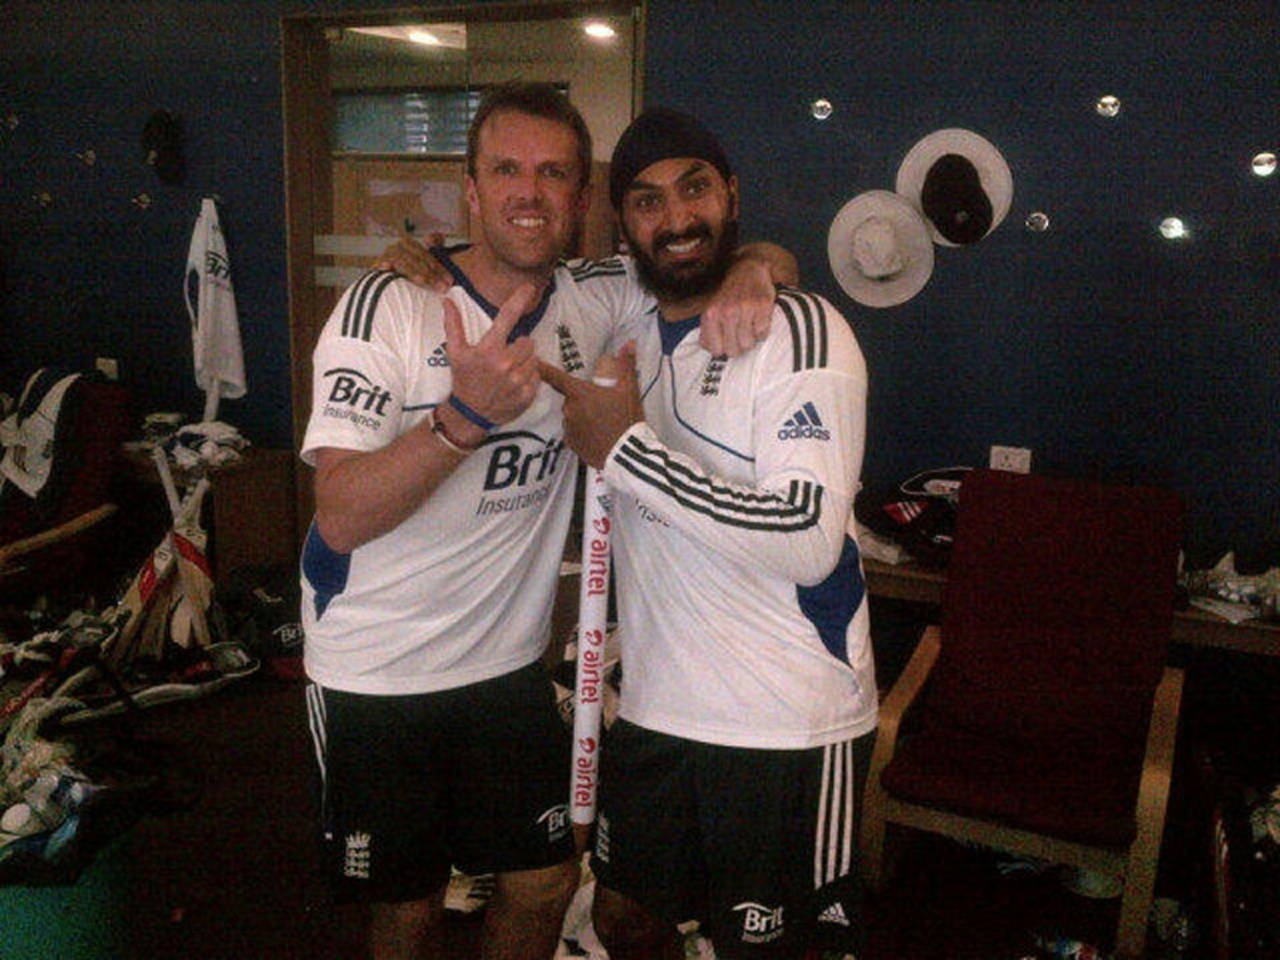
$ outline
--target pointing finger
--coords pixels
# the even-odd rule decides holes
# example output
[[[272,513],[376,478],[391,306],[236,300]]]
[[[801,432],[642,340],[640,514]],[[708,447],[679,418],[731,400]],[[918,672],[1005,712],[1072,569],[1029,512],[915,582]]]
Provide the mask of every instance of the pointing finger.
[[[535,291],[532,284],[524,283],[515,288],[502,304],[490,330],[485,334],[485,338],[498,338],[500,343],[505,343],[518,321],[532,305]]]
[[[596,365],[593,375],[593,380],[596,384],[604,386],[615,386],[622,371],[622,364],[618,357],[606,354],[600,357]]]
[[[571,396],[578,385],[578,380],[566,372],[543,361],[538,360],[538,368],[541,379],[555,390],[565,396]]]
[[[629,372],[633,377],[636,372],[636,341],[633,339],[625,342],[622,346],[618,354],[618,362],[622,365],[624,372]]]

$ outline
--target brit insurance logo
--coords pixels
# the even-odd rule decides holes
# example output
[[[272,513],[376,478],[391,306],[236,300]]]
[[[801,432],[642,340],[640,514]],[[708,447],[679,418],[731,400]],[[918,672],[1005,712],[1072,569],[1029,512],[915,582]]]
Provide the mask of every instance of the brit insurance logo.
[[[570,829],[570,815],[567,803],[554,806],[545,811],[537,818],[537,822],[544,825],[546,829],[548,844],[554,844],[568,833]]]
[[[784,933],[783,906],[772,907],[754,902],[744,902],[732,907],[733,912],[739,914],[742,924],[741,941],[745,943],[766,943],[779,939]]]
[[[830,440],[830,432],[823,424],[820,416],[813,402],[806,402],[803,406],[795,411],[778,432],[778,439],[782,440],[795,439],[807,439]]]
[[[495,435],[482,446],[488,457],[485,471],[482,495],[475,515],[484,516],[542,507],[550,496],[552,484],[559,472],[564,448],[563,441],[558,437],[542,438],[528,430]]]
[[[349,368],[334,368],[324,372],[323,377],[328,383],[328,393],[322,411],[323,416],[350,420],[357,425],[378,431],[382,427],[391,398],[390,391],[376,383],[360,371]]]

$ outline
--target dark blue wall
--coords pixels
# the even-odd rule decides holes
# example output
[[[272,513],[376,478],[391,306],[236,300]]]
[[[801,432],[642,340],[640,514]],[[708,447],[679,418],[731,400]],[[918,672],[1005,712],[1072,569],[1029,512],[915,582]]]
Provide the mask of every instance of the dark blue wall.
[[[217,193],[229,250],[245,349],[249,396],[224,402],[220,414],[260,444],[289,442],[289,347],[286,303],[278,3],[173,2],[169,3],[6,3],[2,110],[18,118],[16,127],[0,126],[0,272],[5,372],[11,376],[50,361],[91,367],[95,356],[116,357],[142,411],[174,408],[198,420],[203,401],[192,377],[190,332],[181,292],[187,249],[202,195]],[[167,186],[143,162],[141,132],[148,117],[159,107],[181,116],[186,132],[187,177],[182,186]],[[42,190],[52,195],[52,205],[42,209],[31,197]],[[97,162],[88,167],[76,155],[93,149]],[[145,210],[132,201],[142,192],[153,201]]]
[[[1153,480],[1172,485],[1190,498],[1192,544],[1209,556],[1232,545],[1249,554],[1280,535],[1280,174],[1261,180],[1248,171],[1255,152],[1280,149],[1280,5],[1275,2],[955,2],[714,2],[650,0],[644,100],[690,109],[723,138],[742,179],[746,236],[771,238],[798,252],[806,284],[829,296],[854,325],[872,374],[865,476],[873,483],[932,466],[985,463],[991,443],[1032,447],[1036,469]],[[903,306],[880,311],[860,306],[842,292],[827,266],[826,231],[841,205],[864,189],[892,189],[900,160],[922,135],[951,125],[973,129],[997,143],[1012,169],[1016,190],[1010,216],[976,247],[938,250],[933,277],[921,294]],[[1192,242],[1172,246],[1158,237],[1156,224],[1173,213],[1190,224]],[[1102,93],[1121,97],[1122,113],[1108,122],[1092,109]],[[1035,209],[1050,214],[1052,230],[1034,234],[1022,222]],[[818,123],[808,107],[819,96],[835,104],[833,116]]]
[[[830,297],[853,323],[873,373],[866,478],[873,485],[928,466],[983,463],[991,442],[1032,447],[1037,468],[1157,480],[1182,490],[1192,504],[1192,547],[1207,559],[1232,545],[1248,554],[1280,538],[1280,258],[1280,175],[1261,181],[1246,171],[1253,152],[1280,148],[1280,6],[1272,0],[1202,4],[1175,2],[723,2],[649,0],[645,100],[690,108],[722,135],[744,181],[746,234],[772,238],[798,252],[806,284]],[[180,280],[200,196],[220,196],[246,350],[249,396],[224,403],[222,414],[260,444],[291,443],[278,20],[281,13],[399,6],[384,2],[301,0],[118,2],[5,0],[0,77],[0,367],[6,384],[39,363],[117,356],[144,410],[173,409],[199,415]],[[970,127],[998,143],[1013,170],[1016,194],[1009,219],[975,248],[939,251],[933,279],[908,305],[881,311],[860,307],[839,291],[826,263],[826,232],[839,206],[863,189],[891,188],[899,161],[918,137],[944,126]],[[179,114],[186,126],[188,176],[180,187],[164,186],[142,162],[140,130],[157,107]],[[1154,224],[1170,213],[1189,221],[1194,240],[1176,248],[1158,239]],[[1091,109],[1102,92],[1122,97],[1122,114],[1105,123]],[[1049,213],[1054,229],[1033,235],[1021,223],[1032,209]],[[835,103],[835,115],[819,124],[807,107],[819,95]],[[43,189],[54,199],[46,210],[31,198]],[[89,147],[98,157],[91,168],[76,157]],[[144,211],[131,200],[145,191],[154,202]]]

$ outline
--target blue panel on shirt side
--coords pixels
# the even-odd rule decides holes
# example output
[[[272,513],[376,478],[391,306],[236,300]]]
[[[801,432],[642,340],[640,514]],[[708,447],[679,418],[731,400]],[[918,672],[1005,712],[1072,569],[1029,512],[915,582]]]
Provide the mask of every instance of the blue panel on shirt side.
[[[797,599],[801,610],[818,631],[824,645],[829,652],[843,662],[848,662],[847,635],[848,627],[865,598],[866,588],[861,571],[859,550],[855,541],[846,536],[840,558],[834,570],[823,582],[811,587],[797,586]]]
[[[351,555],[336,552],[324,541],[313,521],[308,531],[302,554],[302,571],[315,593],[315,612],[317,619],[321,617],[333,597],[343,592],[349,577]]]

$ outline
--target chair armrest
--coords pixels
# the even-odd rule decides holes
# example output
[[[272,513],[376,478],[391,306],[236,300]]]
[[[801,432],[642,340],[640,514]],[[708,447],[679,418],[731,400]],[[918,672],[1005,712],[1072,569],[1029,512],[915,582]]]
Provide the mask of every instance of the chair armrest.
[[[886,823],[886,809],[889,799],[881,784],[881,773],[894,756],[899,728],[904,715],[921,690],[940,652],[940,630],[935,626],[929,626],[924,632],[908,664],[881,704],[875,743],[867,774],[859,832],[859,844],[865,880],[871,889],[879,888],[883,875],[883,851]]]
[[[880,730],[884,731],[887,723],[892,724],[895,730],[902,717],[918,696],[940,652],[940,628],[936,625],[929,625],[923,633],[909,662],[883,701],[880,711]]]
[[[1154,697],[1135,812],[1136,834],[1128,852],[1116,948],[1116,956],[1142,956],[1148,915],[1154,891],[1170,790],[1184,673],[1178,668],[1166,666]]]
[[[1139,817],[1154,807],[1162,808],[1166,801],[1171,782],[1184,676],[1181,668],[1166,666],[1154,697],[1144,757],[1144,765],[1139,792]]]
[[[896,747],[896,740],[903,717],[920,692],[940,652],[940,628],[936,625],[930,625],[925,630],[909,662],[882,703],[879,712],[877,738],[869,772],[878,781],[879,773],[892,757]]]
[[[104,503],[94,508],[53,527],[27,537],[0,546],[0,569],[16,557],[26,554],[72,537],[86,529],[104,520],[116,512],[118,506],[113,503]]]

